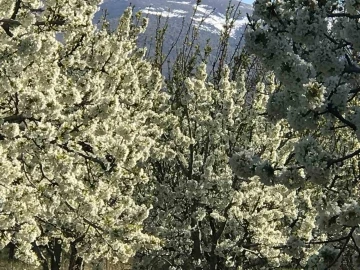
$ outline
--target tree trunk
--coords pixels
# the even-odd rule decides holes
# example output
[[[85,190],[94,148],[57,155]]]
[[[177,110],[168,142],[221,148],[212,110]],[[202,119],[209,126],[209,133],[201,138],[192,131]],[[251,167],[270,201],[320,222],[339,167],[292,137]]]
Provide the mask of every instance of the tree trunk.
[[[92,270],[103,270],[107,269],[105,268],[106,266],[104,260],[99,261],[96,265],[95,264],[92,268]]]
[[[199,226],[200,226],[199,222],[194,218],[191,218],[191,226],[193,229],[193,231],[191,233],[191,238],[193,242],[192,253],[191,251],[192,258],[196,261],[201,260],[202,258],[201,238],[201,234]],[[197,206],[197,202],[195,202],[192,207],[191,211],[194,212],[195,212]],[[201,267],[196,267],[195,270],[201,270]],[[198,227],[195,229],[193,228]]]
[[[32,245],[32,249],[35,253],[39,261],[41,262],[42,270],[49,270],[49,267],[48,262],[46,258],[43,254],[39,246],[36,245],[36,242],[33,242]]]
[[[53,253],[51,257],[51,270],[60,270],[61,264],[61,259],[62,245],[62,240],[59,238],[55,238],[54,240],[53,249]]]
[[[75,241],[70,244],[71,249],[70,252],[70,261],[68,270],[82,270],[83,268],[83,259],[80,257],[78,257],[77,252],[76,245],[76,241]]]
[[[8,258],[9,260],[13,260],[14,259],[15,251],[15,244],[11,242],[6,246],[9,248]]]

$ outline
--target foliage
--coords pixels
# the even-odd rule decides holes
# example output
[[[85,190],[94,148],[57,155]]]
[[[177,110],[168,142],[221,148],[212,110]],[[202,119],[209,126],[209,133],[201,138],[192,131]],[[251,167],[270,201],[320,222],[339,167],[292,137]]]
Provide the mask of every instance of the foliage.
[[[155,143],[169,119],[166,115],[168,95],[161,91],[162,79],[159,72],[152,69],[150,63],[143,59],[144,51],[136,47],[136,37],[146,27],[146,21],[136,27],[131,25],[131,9],[126,9],[115,32],[110,34],[106,29],[97,30],[90,20],[97,9],[98,1],[19,1],[0,1],[0,15],[3,30],[0,34],[0,105],[0,167],[2,172],[0,190],[1,211],[0,226],[0,249],[7,248],[10,257],[19,259],[29,264],[40,264],[45,269],[59,269],[61,253],[65,253],[70,261],[69,269],[80,269],[84,262],[96,261],[102,258],[125,262],[141,247],[155,248],[160,240],[142,232],[142,224],[149,210],[145,205],[139,205],[134,202],[133,192],[138,184],[146,182],[148,178],[141,165],[150,156],[163,151]],[[60,35],[63,42],[57,41]]]
[[[264,84],[258,84],[258,92],[251,107],[244,104],[246,91],[244,81],[244,76],[240,76],[237,83],[229,81],[229,68],[224,69],[219,86],[215,88],[212,83],[206,83],[205,64],[199,66],[195,77],[186,79],[184,87],[169,89],[171,95],[172,113],[179,118],[167,132],[164,142],[173,149],[165,161],[153,161],[155,183],[152,194],[154,207],[145,223],[150,232],[163,239],[167,240],[163,249],[153,252],[148,256],[142,256],[139,260],[142,265],[148,264],[157,269],[219,269],[253,268],[259,265],[278,265],[288,261],[290,257],[285,253],[281,255],[279,247],[291,241],[293,236],[288,229],[292,224],[302,205],[306,206],[309,194],[296,192],[282,185],[266,186],[257,178],[252,178],[253,159],[248,151],[254,151],[274,160],[282,160],[290,143],[278,135],[288,131],[286,125],[268,123],[264,116],[260,115],[266,103],[266,95],[262,92],[274,87],[270,77],[266,89]],[[237,149],[244,149],[243,155],[237,155],[239,159],[250,159],[244,168],[249,174],[240,178],[233,174],[231,166],[237,159],[229,163],[229,157],[233,155]],[[261,175],[266,180],[272,172],[267,170],[267,164],[263,164]],[[305,228],[297,233],[303,235],[308,233],[305,220],[299,223]]]
[[[94,263],[105,260],[126,262],[133,257],[133,269],[309,269],[360,269],[359,146],[360,127],[359,108],[359,1],[256,0],[246,35],[246,48],[241,49],[241,38],[235,51],[230,53],[228,43],[233,20],[238,15],[236,6],[229,5],[226,24],[218,42],[216,59],[210,58],[211,46],[199,46],[199,26],[190,22],[183,38],[181,32],[169,49],[177,51],[174,61],[164,69],[169,54],[163,50],[168,25],[161,26],[159,18],[154,47],[156,52],[144,61],[145,50],[137,47],[137,36],[145,31],[146,21],[137,13],[133,22],[131,7],[126,10],[114,32],[104,19],[98,30],[91,22],[99,1],[32,0],[0,1],[0,59],[0,169],[0,249],[12,260],[20,260],[31,266],[59,270],[65,258],[69,261],[68,270],[82,269],[85,263]]]
[[[248,50],[258,56],[266,68],[273,71],[278,82],[277,88],[271,95],[267,104],[266,113],[269,120],[275,122],[286,121],[299,139],[286,154],[288,162],[277,169],[279,165],[266,158],[260,164],[266,162],[275,173],[272,178],[274,183],[279,183],[287,174],[296,175],[297,189],[318,195],[319,200],[312,199],[312,208],[315,214],[308,222],[311,229],[307,238],[302,237],[296,240],[304,246],[310,240],[310,247],[317,245],[319,251],[307,260],[307,269],[338,269],[342,266],[354,269],[359,268],[360,244],[358,240],[359,230],[359,142],[358,100],[359,86],[359,46],[360,42],[359,19],[360,1],[351,0],[339,1],[335,0],[325,1],[275,1],[259,0],[254,3],[254,11],[246,39],[246,46]],[[254,175],[259,171],[255,164]],[[295,223],[303,219],[299,217]],[[243,166],[240,161],[237,166]]]
[[[293,235],[288,231],[299,211],[306,209],[306,203],[309,199],[307,193],[297,193],[283,185],[268,187],[261,183],[257,177],[253,178],[252,164],[248,165],[249,174],[240,178],[233,173],[231,167],[235,161],[229,163],[229,157],[235,156],[238,149],[244,149],[246,158],[251,155],[250,151],[255,152],[279,162],[287,162],[284,155],[292,145],[294,137],[285,123],[271,124],[262,114],[265,109],[268,95],[276,89],[276,83],[271,73],[268,73],[263,83],[258,83],[256,89],[247,88],[253,83],[245,78],[252,77],[247,70],[251,65],[245,60],[248,55],[239,48],[236,57],[228,57],[227,44],[228,35],[224,33],[219,42],[219,57],[216,62],[210,64],[211,75],[207,77],[207,59],[206,49],[202,52],[197,45],[197,28],[190,25],[188,38],[186,38],[166,82],[166,90],[170,95],[171,113],[176,120],[162,137],[162,142],[173,150],[166,153],[166,160],[151,159],[152,181],[142,188],[141,201],[147,201],[153,205],[149,218],[145,222],[148,232],[154,234],[163,240],[162,250],[139,252],[134,268],[145,269],[235,269],[241,266],[245,269],[290,263],[291,257],[278,248],[292,240]],[[156,68],[161,66],[161,51],[154,60]],[[257,170],[263,170],[262,179],[267,178],[267,163]],[[233,73],[225,64],[229,58]],[[298,233],[303,235],[308,232],[306,228]],[[301,223],[305,228],[307,220]],[[253,76],[259,80],[262,76]],[[223,31],[228,32],[231,26]],[[250,70],[257,75],[255,69]]]

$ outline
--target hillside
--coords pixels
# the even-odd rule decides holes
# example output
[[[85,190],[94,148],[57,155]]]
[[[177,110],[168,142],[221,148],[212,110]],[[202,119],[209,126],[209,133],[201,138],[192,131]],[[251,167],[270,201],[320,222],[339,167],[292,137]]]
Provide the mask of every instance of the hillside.
[[[194,25],[199,25],[200,32],[198,40],[200,47],[204,47],[208,39],[209,43],[213,50],[210,58],[215,60],[216,49],[218,42],[220,33],[226,21],[226,13],[228,6],[228,1],[224,0],[220,1],[216,0],[203,0],[197,9],[195,16],[193,16],[196,1],[172,0],[154,0],[150,1],[146,0],[105,0],[100,8],[101,10],[95,15],[94,22],[96,23],[105,9],[108,13],[107,18],[110,22],[110,24],[113,28],[117,23],[118,19],[126,8],[130,5],[134,6],[134,12],[142,11],[143,16],[149,17],[149,23],[146,33],[140,37],[139,42],[140,46],[146,45],[150,50],[150,55],[152,55],[154,46],[152,45],[158,24],[158,16],[162,15],[161,25],[163,26],[167,18],[168,20],[168,27],[165,36],[165,42],[163,50],[166,54],[170,49],[180,34],[180,40],[183,40],[188,26],[192,21]],[[240,12],[240,14],[235,21],[233,29],[230,35],[229,44],[230,52],[234,50],[239,41],[247,22],[246,14],[252,14],[252,5],[242,3],[236,0],[231,3],[234,7],[233,14]],[[169,60],[173,60],[175,56],[176,48],[175,48],[169,56]]]

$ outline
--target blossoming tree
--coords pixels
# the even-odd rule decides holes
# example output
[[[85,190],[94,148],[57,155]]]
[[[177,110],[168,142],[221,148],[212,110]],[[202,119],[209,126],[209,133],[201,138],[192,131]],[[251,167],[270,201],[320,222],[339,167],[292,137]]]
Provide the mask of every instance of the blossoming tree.
[[[359,158],[358,128],[359,58],[359,5],[358,1],[259,1],[255,2],[255,10],[246,39],[247,49],[261,59],[266,68],[276,76],[264,87],[259,85],[253,107],[243,108],[241,78],[237,85],[229,81],[224,69],[220,86],[206,83],[204,67],[200,67],[195,77],[187,79],[183,85],[169,86],[172,97],[172,111],[178,118],[178,124],[174,124],[165,139],[174,151],[168,153],[168,161],[154,162],[156,182],[154,188],[154,207],[148,220],[150,230],[165,240],[162,250],[141,254],[139,268],[145,265],[166,269],[267,269],[282,266],[298,269],[355,269],[360,267],[359,218]]]
[[[161,90],[162,78],[143,57],[144,51],[136,47],[136,36],[145,29],[146,21],[137,26],[131,25],[131,9],[126,9],[115,32],[110,34],[106,29],[96,29],[91,20],[99,2],[95,0],[82,1],[48,0],[18,0],[14,1],[0,0],[0,7],[0,166],[0,249],[7,251],[9,256],[32,265],[40,264],[43,269],[60,269],[62,253],[68,256],[70,270],[80,269],[85,261],[96,261],[103,258],[125,262],[141,247],[152,248],[158,245],[158,239],[142,232],[142,224],[148,213],[147,206],[135,204],[132,193],[135,187],[149,179],[140,165],[152,154],[162,151],[155,143],[167,121],[166,110],[168,95]]]
[[[307,218],[308,234],[293,240],[293,245],[287,245],[291,249],[303,252],[308,248],[317,247],[317,252],[304,260],[299,267],[310,269],[339,269],[344,266],[354,270],[360,267],[360,246],[359,155],[360,116],[359,101],[359,89],[360,2],[356,0],[339,1],[335,0],[283,1],[257,0],[254,4],[254,11],[246,38],[246,46],[248,50],[258,56],[267,69],[273,71],[278,83],[276,89],[270,96],[266,106],[266,117],[275,123],[286,121],[299,139],[288,150],[286,163],[278,164],[260,155],[251,155],[245,158],[242,151],[233,157],[235,171],[238,176],[257,175],[266,184],[279,183],[285,178],[291,181],[296,191],[308,191],[311,195],[306,216],[301,217],[301,211],[294,221],[294,228],[299,227],[298,222]],[[271,176],[261,177],[264,170],[264,163]],[[304,256],[299,252],[294,258]],[[250,163],[252,168],[250,172],[244,168],[249,168]]]
[[[145,190],[144,194],[153,194],[145,200],[151,200],[153,207],[145,224],[148,230],[163,240],[161,250],[140,253],[137,262],[134,266],[138,269],[148,269],[152,267],[158,269],[257,269],[263,267],[292,266],[296,261],[304,263],[305,254],[312,254],[317,251],[315,247],[303,251],[300,247],[293,250],[288,247],[297,245],[297,239],[305,238],[309,241],[312,229],[311,222],[315,214],[312,203],[315,196],[313,192],[296,190],[299,186],[294,175],[283,175],[277,184],[273,185],[271,162],[279,164],[279,168],[290,161],[288,154],[297,138],[285,122],[271,123],[262,114],[265,109],[268,95],[275,90],[276,83],[272,74],[267,74],[264,84],[259,81],[253,103],[246,103],[245,74],[243,70],[237,81],[231,81],[229,77],[230,70],[225,66],[218,86],[206,81],[206,66],[202,63],[194,76],[186,79],[183,84],[169,84],[168,91],[171,96],[171,112],[177,119],[162,139],[171,149],[166,152],[167,159],[160,160],[152,159],[154,181]],[[252,156],[253,153],[269,160],[260,164],[261,160]]]

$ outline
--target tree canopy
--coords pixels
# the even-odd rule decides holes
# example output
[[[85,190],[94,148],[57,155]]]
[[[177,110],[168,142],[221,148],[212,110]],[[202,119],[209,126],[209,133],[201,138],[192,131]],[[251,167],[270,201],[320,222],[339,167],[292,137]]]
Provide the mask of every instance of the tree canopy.
[[[101,1],[35,0],[0,1],[0,170],[0,248],[8,257],[42,269],[59,270],[66,262],[68,270],[83,269],[84,265],[106,260],[115,263],[132,261],[133,269],[225,269],[360,269],[359,143],[360,127],[359,91],[360,2],[356,0],[337,1],[307,0],[257,0],[245,34],[246,46],[230,56],[226,48],[232,19],[221,35],[217,62],[211,67],[207,57],[211,48],[200,48],[195,44],[199,26],[189,26],[182,49],[165,78],[160,72],[164,63],[160,44],[156,44],[157,59],[145,59],[146,49],[138,47],[137,38],[146,28],[147,20],[128,8],[119,20],[116,30],[110,31],[104,18],[97,27],[91,21]],[[255,69],[251,61],[261,68]]]
[[[83,265],[82,261],[95,261],[105,257],[111,261],[128,261],[140,247],[156,247],[160,242],[155,237],[142,233],[142,223],[148,214],[148,207],[135,203],[132,193],[137,184],[145,182],[149,179],[140,165],[150,156],[162,151],[155,142],[162,132],[162,126],[170,123],[166,115],[168,95],[161,91],[162,83],[161,74],[152,68],[149,62],[143,60],[144,51],[136,47],[136,35],[145,29],[146,22],[136,27],[131,25],[131,9],[127,9],[121,18],[117,30],[110,34],[104,29],[97,30],[91,20],[99,1],[5,1],[1,1],[0,15],[3,29],[0,34],[0,87],[1,91],[0,104],[1,124],[0,128],[1,176],[0,194],[1,208],[1,249],[8,248],[13,257],[30,264],[41,264],[46,270],[51,260],[51,269],[60,263],[61,251],[67,252],[70,262],[69,270]]]

